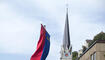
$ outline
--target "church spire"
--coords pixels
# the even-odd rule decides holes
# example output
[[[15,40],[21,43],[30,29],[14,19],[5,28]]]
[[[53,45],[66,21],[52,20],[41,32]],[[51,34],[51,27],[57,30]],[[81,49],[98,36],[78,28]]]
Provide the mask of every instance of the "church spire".
[[[70,16],[68,15],[68,2],[67,2],[67,4],[66,4],[66,19],[65,19],[65,28],[64,27],[63,46],[61,47],[61,57],[60,60],[72,60],[72,54],[71,53],[72,53],[72,47],[70,43],[70,34],[69,34],[69,17],[68,16]],[[67,0],[68,1],[68,0]]]
[[[69,24],[68,11],[68,4],[67,6],[66,10],[67,8],[66,12],[66,16],[65,27],[64,31],[63,44],[63,48],[65,49],[69,49],[70,47],[70,39],[69,28]]]

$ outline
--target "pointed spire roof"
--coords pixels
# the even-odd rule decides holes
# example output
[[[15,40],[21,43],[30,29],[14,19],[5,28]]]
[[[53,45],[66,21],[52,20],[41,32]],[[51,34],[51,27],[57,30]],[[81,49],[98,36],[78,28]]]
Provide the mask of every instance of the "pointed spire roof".
[[[68,12],[68,8],[67,6],[66,18],[64,31],[63,44],[64,49],[69,49],[70,45],[70,40],[69,27],[69,23]]]

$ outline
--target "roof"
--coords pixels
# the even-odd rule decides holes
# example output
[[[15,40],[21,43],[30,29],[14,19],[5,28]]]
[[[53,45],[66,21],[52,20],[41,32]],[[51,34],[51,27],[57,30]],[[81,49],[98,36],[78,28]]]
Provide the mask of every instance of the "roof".
[[[78,60],[79,59],[90,49],[97,43],[105,43],[105,40],[98,40],[96,41],[88,48],[84,51],[82,55],[79,55],[81,56],[76,59]]]
[[[87,43],[89,43],[93,41],[94,40],[86,40]]]

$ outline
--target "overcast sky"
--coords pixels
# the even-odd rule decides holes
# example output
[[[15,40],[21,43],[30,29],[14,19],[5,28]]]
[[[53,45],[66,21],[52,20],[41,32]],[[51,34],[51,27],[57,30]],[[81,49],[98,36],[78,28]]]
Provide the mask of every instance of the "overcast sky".
[[[63,39],[63,34],[65,21],[66,13],[66,5],[67,1],[65,0],[0,0],[0,60],[30,60],[31,55],[34,53],[38,40],[39,40],[41,23],[46,25],[46,29],[49,33],[51,37],[51,45],[49,54],[47,58],[47,60],[60,60],[60,52]],[[69,17],[70,31],[70,35],[71,43],[73,47],[73,51],[78,51],[85,42],[86,39],[93,39],[94,36],[100,32],[103,31],[105,32],[105,0],[70,0],[68,1],[69,7]]]

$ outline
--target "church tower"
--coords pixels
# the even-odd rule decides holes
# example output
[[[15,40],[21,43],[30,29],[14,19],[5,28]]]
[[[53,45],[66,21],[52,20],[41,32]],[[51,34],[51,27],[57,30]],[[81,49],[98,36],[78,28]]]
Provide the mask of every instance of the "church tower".
[[[72,47],[70,41],[70,37],[69,28],[69,24],[68,11],[68,7],[67,10],[65,23],[64,33],[63,40],[63,44],[61,48],[61,53],[60,51],[61,55],[60,60],[72,60]]]

